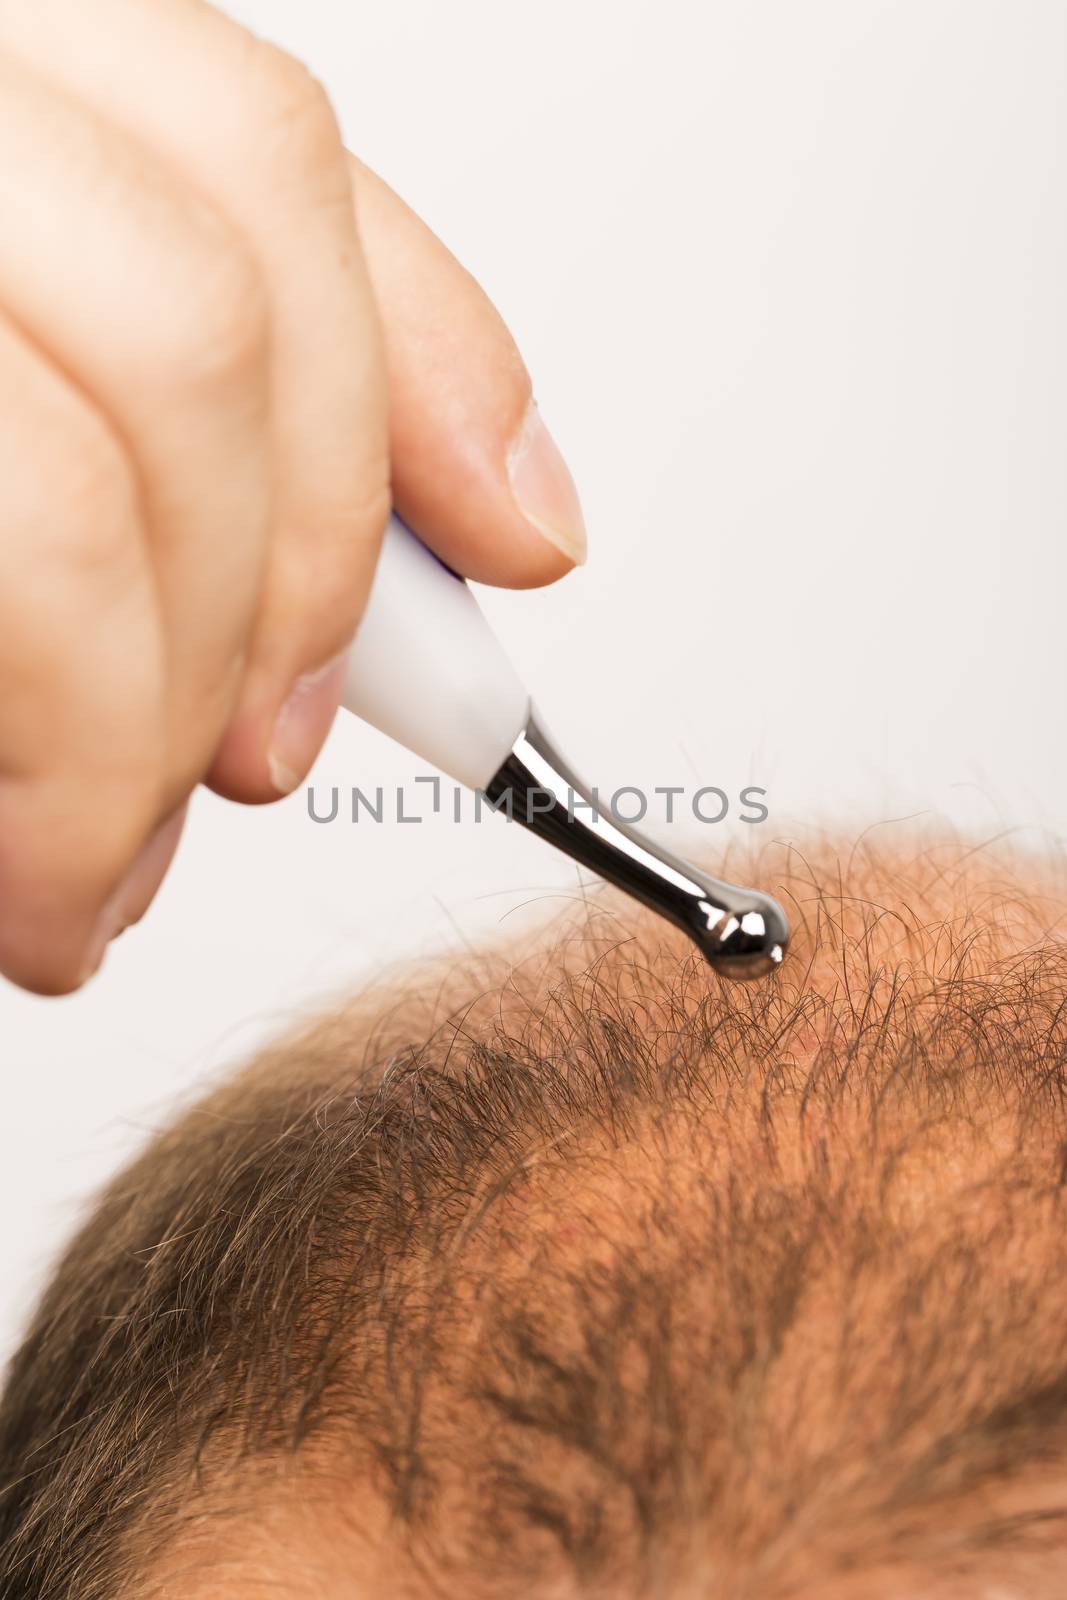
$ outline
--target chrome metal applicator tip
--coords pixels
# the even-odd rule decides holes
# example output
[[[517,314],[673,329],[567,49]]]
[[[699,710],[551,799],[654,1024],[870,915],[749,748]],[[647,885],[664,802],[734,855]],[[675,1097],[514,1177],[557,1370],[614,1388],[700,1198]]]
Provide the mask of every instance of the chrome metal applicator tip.
[[[709,964],[726,977],[741,979],[756,978],[772,972],[782,963],[789,941],[788,923],[779,905],[769,897],[753,893],[750,909],[725,913],[708,932],[695,937]]]
[[[763,893],[717,880],[643,838],[632,826],[604,816],[592,792],[561,757],[532,710],[525,728],[485,792],[490,801],[545,840],[685,931],[693,939],[712,968],[728,979],[755,979],[774,971],[783,961],[789,938],[789,924],[779,904]],[[583,815],[577,815],[575,801],[581,804]]]

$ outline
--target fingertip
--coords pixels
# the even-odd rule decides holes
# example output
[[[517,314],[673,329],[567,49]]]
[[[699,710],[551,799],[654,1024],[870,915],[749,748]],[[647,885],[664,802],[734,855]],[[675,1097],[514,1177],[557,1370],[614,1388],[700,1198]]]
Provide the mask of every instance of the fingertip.
[[[534,400],[530,397],[519,409],[519,421],[503,439],[488,429],[471,428],[465,440],[423,438],[421,455],[413,449],[405,453],[406,470],[397,469],[394,491],[399,514],[449,566],[474,582],[514,589],[542,587],[558,581],[587,559],[586,523],[574,479]]]
[[[7,916],[0,931],[0,971],[20,987],[42,996],[57,997],[77,992],[97,974],[113,941],[128,928],[141,920],[154,900],[178,848],[188,809],[187,800],[149,836],[98,910],[66,903],[62,884],[58,885],[45,903],[38,903],[21,916],[18,890],[7,906]]]
[[[339,707],[347,664],[348,646],[319,667],[298,677],[276,711],[269,709],[270,701],[239,712],[228,729],[207,777],[209,787],[227,798],[246,804],[271,803],[294,791],[308,774],[331,728]]]
[[[482,288],[429,229],[376,175],[354,160],[351,165],[360,232],[380,314],[389,384],[389,423],[393,497],[398,511],[424,542],[452,568],[475,581],[510,588],[531,588],[554,582],[586,558],[585,524],[574,480],[537,407],[528,370],[506,324]]]
[[[274,782],[267,759],[270,721],[243,708],[237,712],[226,731],[203,781],[208,788],[223,798],[239,804],[252,805],[270,804],[282,797]]]
[[[587,555],[587,536],[583,513],[574,480],[560,451],[545,424],[535,400],[531,398],[522,421],[507,452],[507,473],[511,491],[520,514],[565,560],[565,570],[585,562]]]
[[[19,885],[5,894],[0,926],[0,974],[18,988],[43,997],[61,997],[78,991],[99,967],[104,952],[93,948],[93,912],[89,907],[65,905],[61,895],[52,894],[33,904]]]
[[[510,496],[501,492],[496,516],[483,515],[470,525],[456,526],[455,519],[445,520],[418,498],[397,493],[396,508],[403,521],[453,570],[475,583],[515,590],[533,589],[548,586],[567,576],[575,568],[575,561],[517,513]]]

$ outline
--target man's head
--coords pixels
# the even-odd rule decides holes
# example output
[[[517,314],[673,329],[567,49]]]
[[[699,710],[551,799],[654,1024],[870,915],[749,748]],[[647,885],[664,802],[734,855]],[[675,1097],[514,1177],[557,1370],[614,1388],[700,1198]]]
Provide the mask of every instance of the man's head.
[[[1067,1589],[1067,1180],[1065,875],[1057,864],[945,843],[880,850],[867,841],[763,856],[754,877],[784,901],[796,930],[790,960],[773,981],[727,988],[674,936],[605,901],[534,950],[381,994],[280,1045],[164,1133],[112,1187],[59,1268],[10,1378],[0,1426],[0,1586],[6,1600],[335,1600],[511,1597],[694,1600],[885,1600],[1062,1595]]]

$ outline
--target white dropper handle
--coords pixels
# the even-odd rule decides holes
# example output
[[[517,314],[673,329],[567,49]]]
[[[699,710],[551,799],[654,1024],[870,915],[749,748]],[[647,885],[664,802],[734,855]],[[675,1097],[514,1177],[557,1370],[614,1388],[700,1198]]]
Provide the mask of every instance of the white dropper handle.
[[[348,659],[341,704],[449,776],[472,789],[484,789],[506,761],[529,716],[531,700],[465,583],[448,569],[394,515],[387,529],[371,595]]]

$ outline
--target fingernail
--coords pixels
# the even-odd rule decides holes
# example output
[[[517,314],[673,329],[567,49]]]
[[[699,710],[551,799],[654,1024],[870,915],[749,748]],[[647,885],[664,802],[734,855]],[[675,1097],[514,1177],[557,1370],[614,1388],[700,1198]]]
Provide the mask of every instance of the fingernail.
[[[311,765],[333,722],[340,700],[348,651],[345,649],[319,669],[298,679],[277,718],[267,759],[272,783],[279,794],[287,794],[296,788]]]
[[[166,873],[179,841],[187,812],[187,802],[164,822],[146,842],[99,913],[79,982],[84,983],[99,969],[109,944],[128,927],[144,915]]]
[[[508,452],[507,464],[512,493],[523,517],[575,564],[583,564],[587,553],[586,531],[578,495],[569,470],[541,417],[535,401],[531,400],[521,425]]]

